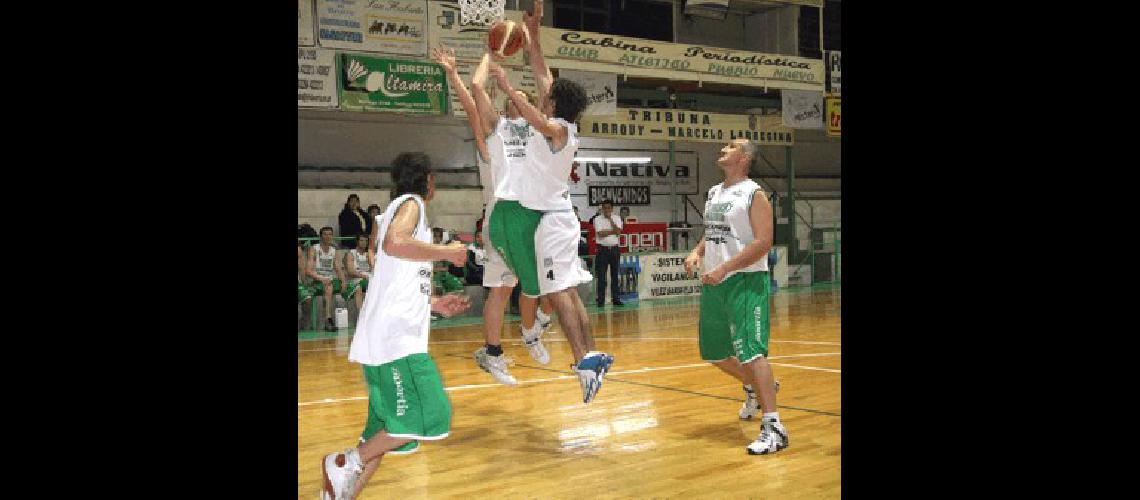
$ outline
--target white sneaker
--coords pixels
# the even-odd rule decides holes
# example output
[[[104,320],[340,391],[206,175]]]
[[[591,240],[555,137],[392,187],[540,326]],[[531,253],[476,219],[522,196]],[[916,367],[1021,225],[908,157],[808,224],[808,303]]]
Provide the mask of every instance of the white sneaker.
[[[782,424],[772,421],[767,421],[762,423],[762,427],[760,435],[754,442],[747,446],[748,453],[752,455],[762,455],[775,453],[789,446],[788,434]]]
[[[548,332],[552,325],[552,318],[545,315],[539,308],[536,312],[536,317],[537,321],[541,327],[540,337]]]
[[[517,385],[517,381],[508,371],[508,361],[503,355],[497,356],[491,356],[487,354],[485,345],[474,352],[475,360],[479,367],[484,371],[491,374],[499,383],[506,385]]]
[[[598,352],[593,352],[584,357],[578,364],[572,367],[578,375],[583,391],[583,400],[584,404],[590,403],[595,397],[601,386],[604,381],[604,377],[612,365],[614,360],[613,356]]]
[[[321,499],[338,500],[350,500],[353,496],[355,485],[363,470],[359,454],[355,448],[351,448],[342,453],[332,453],[325,456],[322,462],[323,482],[321,493]]]
[[[525,345],[531,357],[540,364],[545,365],[549,364],[550,360],[550,354],[541,340],[541,329],[535,328],[536,331],[532,337],[524,329],[522,332],[522,337]]]
[[[745,390],[746,394],[746,398],[739,412],[739,418],[742,420],[748,420],[760,413],[760,411],[758,399],[754,391],[752,392]],[[774,384],[775,386],[775,390],[778,394],[781,385],[777,379]]]

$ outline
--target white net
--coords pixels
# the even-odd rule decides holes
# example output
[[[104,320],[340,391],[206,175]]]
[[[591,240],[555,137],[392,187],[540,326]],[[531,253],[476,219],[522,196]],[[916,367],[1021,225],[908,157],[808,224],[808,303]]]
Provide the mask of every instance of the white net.
[[[461,23],[466,24],[479,24],[488,26],[504,18],[504,10],[505,0],[458,0],[461,11]]]

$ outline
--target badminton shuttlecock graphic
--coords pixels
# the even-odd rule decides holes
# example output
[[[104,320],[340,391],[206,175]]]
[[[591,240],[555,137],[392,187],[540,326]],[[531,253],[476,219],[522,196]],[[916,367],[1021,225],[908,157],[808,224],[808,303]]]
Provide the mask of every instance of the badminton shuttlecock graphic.
[[[347,76],[350,81],[354,81],[369,72],[361,63],[356,60],[352,58],[349,63],[347,70]]]

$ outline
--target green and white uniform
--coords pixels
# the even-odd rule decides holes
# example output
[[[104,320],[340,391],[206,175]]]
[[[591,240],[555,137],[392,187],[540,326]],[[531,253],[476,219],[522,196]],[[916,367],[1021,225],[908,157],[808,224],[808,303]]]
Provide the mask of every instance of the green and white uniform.
[[[381,429],[396,437],[417,440],[436,440],[448,437],[452,409],[435,364],[427,352],[430,323],[430,305],[432,274],[432,262],[408,261],[385,254],[382,245],[393,216],[404,202],[418,203],[420,216],[412,237],[419,241],[431,244],[432,234],[426,222],[426,206],[418,195],[406,194],[395,199],[380,218],[375,252],[377,269],[384,269],[383,278],[374,280],[364,302],[349,351],[349,360],[362,364],[369,392],[368,419],[362,437],[366,440]]]
[[[745,268],[729,273],[720,284],[702,286],[699,328],[701,358],[707,361],[718,361],[734,357],[744,364],[760,356],[768,356],[769,324],[769,279],[767,258],[763,257]],[[705,241],[702,273],[707,273],[742,252],[745,245],[754,240],[749,216],[751,205],[756,196],[765,196],[758,184],[749,179],[725,188],[722,183],[710,188],[705,208]]]
[[[522,118],[510,120],[501,117],[492,133],[495,137],[487,142],[492,165],[503,165],[501,173],[495,181],[495,206],[488,218],[488,233],[491,245],[518,279],[523,294],[532,297],[539,297],[538,267],[535,252],[535,234],[543,213],[524,206],[519,200],[531,189],[532,167],[527,161],[529,143],[541,140],[541,136]]]
[[[367,276],[371,276],[371,270],[369,265],[367,252],[360,252],[355,248],[350,250],[347,258],[354,260],[356,272]],[[352,295],[359,286],[363,292],[367,292],[368,278],[347,278],[348,284],[344,293],[346,299],[352,296]]]
[[[333,293],[339,293],[342,289],[342,285],[335,271],[335,262],[337,250],[334,246],[330,246],[327,252],[319,244],[315,246],[317,254],[316,264],[313,271],[319,276],[332,279],[332,285]],[[313,284],[317,295],[324,295],[324,286],[322,281],[318,280]]]
[[[535,136],[527,145],[527,189],[523,191],[520,202],[524,207],[542,212],[542,217],[535,234],[534,243],[536,261],[539,265],[539,284],[541,294],[545,295],[592,281],[593,277],[583,265],[578,255],[578,244],[581,237],[581,227],[572,205],[569,194],[569,179],[575,154],[580,145],[576,125],[559,118],[553,119],[567,129],[567,141],[560,150],[554,151],[550,140],[536,131]]]

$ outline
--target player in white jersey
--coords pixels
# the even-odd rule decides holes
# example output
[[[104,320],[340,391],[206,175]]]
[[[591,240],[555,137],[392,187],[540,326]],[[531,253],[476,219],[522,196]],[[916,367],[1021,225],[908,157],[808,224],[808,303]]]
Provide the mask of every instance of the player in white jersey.
[[[425,205],[434,195],[434,179],[428,157],[422,153],[402,153],[393,161],[392,178],[396,185],[393,201],[373,225],[369,251],[374,254],[375,268],[385,270],[374,279],[364,304],[349,351],[349,360],[362,364],[369,395],[368,417],[359,446],[324,456],[321,498],[338,500],[355,498],[378,467],[384,454],[413,450],[420,440],[439,440],[447,437],[450,429],[451,407],[434,362],[427,353],[431,311],[450,316],[463,312],[470,305],[461,295],[431,296],[432,261],[447,260],[461,267],[466,261],[466,248],[458,242],[447,245],[431,244],[431,232],[426,223]]]
[[[307,275],[314,280],[315,293],[324,296],[326,317],[326,330],[335,331],[336,329],[333,319],[335,304],[333,299],[334,293],[340,293],[345,280],[342,266],[337,254],[337,250],[333,244],[333,229],[327,226],[320,229],[320,243],[311,247],[309,253],[309,263],[307,271]]]
[[[494,210],[496,181],[505,167],[504,151],[500,136],[494,132],[500,125],[513,121],[519,124],[518,112],[508,99],[504,112],[506,119],[493,112],[481,114],[480,101],[490,110],[490,99],[483,85],[473,85],[476,97],[467,89],[457,70],[453,50],[440,47],[432,49],[432,60],[442,66],[467,116],[474,138],[486,212],[489,216]],[[491,289],[484,304],[484,324],[485,344],[474,352],[476,364],[502,384],[514,385],[518,382],[509,373],[506,359],[502,358],[501,331],[506,305],[518,280],[506,265],[501,255],[490,246],[486,246],[483,285]],[[543,304],[546,311],[538,310],[535,299],[520,296],[521,330],[529,352],[536,361],[545,364],[549,362],[549,355],[538,338],[550,325],[549,304]],[[488,60],[485,56],[473,75],[473,80],[485,81]]]
[[[526,20],[531,37],[526,52],[539,89],[541,111],[515,93],[502,68],[493,63],[490,70],[498,85],[514,103],[530,126],[530,139],[525,145],[526,155],[508,171],[508,185],[514,185],[522,209],[515,210],[524,223],[530,220],[528,210],[538,213],[539,217],[531,240],[527,243],[525,234],[506,228],[492,220],[492,238],[496,248],[504,244],[513,255],[503,254],[521,279],[531,266],[537,269],[539,292],[549,297],[556,311],[574,356],[572,368],[577,374],[582,386],[584,404],[594,399],[613,360],[612,356],[596,350],[585,308],[575,286],[592,280],[590,273],[584,269],[578,256],[580,225],[569,198],[569,179],[574,156],[579,144],[575,122],[588,104],[586,92],[579,84],[564,78],[554,80],[543,59],[538,30],[543,8],[542,1],[535,1],[535,13]],[[506,241],[494,241],[496,230]]]
[[[349,251],[345,263],[345,273],[347,277],[347,285],[343,296],[347,300],[351,297],[356,302],[357,312],[361,310],[364,295],[367,291],[368,281],[372,274],[368,254],[368,247],[369,235],[362,234],[357,236],[357,246]]]
[[[770,280],[766,256],[773,242],[772,210],[764,191],[747,176],[757,154],[757,144],[745,139],[735,139],[723,148],[717,164],[724,171],[725,180],[709,190],[704,214],[705,234],[685,260],[686,271],[693,272],[700,268],[703,286],[700,301],[699,338],[701,357],[746,384],[757,389],[759,407],[763,410],[760,436],[747,447],[748,454],[760,455],[774,453],[788,447],[788,434],[779,419],[776,402],[777,386],[767,359],[770,324],[769,300]],[[749,406],[747,400],[740,418],[745,418]]]

